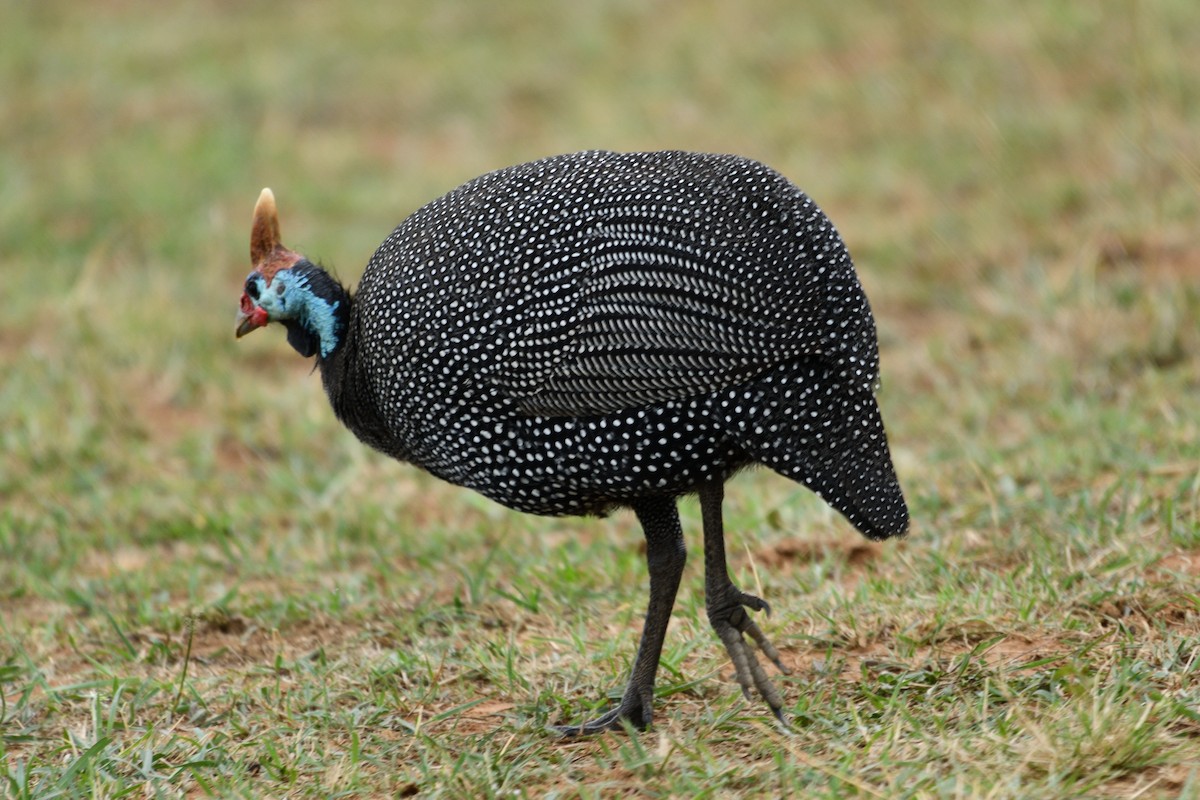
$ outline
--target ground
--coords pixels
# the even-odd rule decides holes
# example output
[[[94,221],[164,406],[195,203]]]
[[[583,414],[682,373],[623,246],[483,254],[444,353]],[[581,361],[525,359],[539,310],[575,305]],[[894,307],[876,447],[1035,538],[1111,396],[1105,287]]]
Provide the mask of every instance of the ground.
[[[623,3],[171,5],[119,0],[85,6],[55,0],[0,9],[0,698],[0,791],[10,797],[247,796],[1102,798],[1200,797],[1200,247],[1196,235],[1200,180],[1200,13],[1193,3],[866,3]],[[276,190],[285,240],[354,282],[376,244],[412,209],[480,172],[524,160],[589,147],[731,151],[762,159],[794,179],[829,213],[850,246],[879,324],[883,377],[879,399],[915,522],[906,540],[870,545],[804,489],[764,471],[741,474],[728,486],[727,525],[733,579],[773,605],[764,626],[793,672],[777,678],[792,725],[780,731],[762,703],[743,701],[702,609],[699,514],[693,500],[681,507],[692,555],[663,655],[654,730],[563,742],[544,728],[596,713],[623,687],[647,597],[641,538],[631,514],[592,520],[523,517],[369,452],[335,422],[316,376],[271,328],[235,343],[233,318],[247,264],[250,210],[263,185]]]

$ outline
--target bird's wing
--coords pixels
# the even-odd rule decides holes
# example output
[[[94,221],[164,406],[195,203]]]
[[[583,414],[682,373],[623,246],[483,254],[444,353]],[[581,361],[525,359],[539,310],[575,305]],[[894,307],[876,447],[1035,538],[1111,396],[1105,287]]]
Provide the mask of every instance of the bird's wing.
[[[781,299],[772,269],[756,272],[758,265],[744,260],[735,248],[706,246],[658,238],[656,245],[603,230],[589,258],[583,261],[566,258],[530,277],[538,290],[518,292],[524,302],[515,310],[507,344],[482,376],[510,397],[524,413],[554,416],[602,414],[712,392],[741,384],[791,358],[822,353],[817,325],[802,324],[820,314],[820,300],[803,292]]]

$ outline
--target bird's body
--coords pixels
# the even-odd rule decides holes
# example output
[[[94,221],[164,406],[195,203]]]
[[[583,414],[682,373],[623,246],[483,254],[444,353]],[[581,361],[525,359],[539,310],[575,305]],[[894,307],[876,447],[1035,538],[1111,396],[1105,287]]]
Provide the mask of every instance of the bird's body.
[[[407,219],[377,248],[353,297],[321,270],[279,244],[277,223],[256,222],[251,254],[259,268],[248,279],[240,333],[276,318],[288,325],[290,342],[304,355],[316,355],[337,416],[367,444],[516,510],[539,514],[601,514],[625,505],[637,511],[650,541],[653,616],[655,567],[652,528],[682,548],[673,498],[698,491],[706,504],[706,550],[719,533],[719,488],[734,471],[760,463],[812,488],[872,539],[898,535],[907,527],[907,509],[893,470],[873,391],[879,379],[875,324],[846,249],[832,224],[806,195],[769,167],[738,157],[676,152],[629,154],[586,151],[491,172],[426,205]],[[724,573],[723,542],[716,584],[727,584],[738,610],[762,602],[736,591]],[[619,717],[648,723],[651,710],[635,698]],[[631,679],[630,692],[645,698],[646,682]],[[757,639],[762,635],[736,621],[732,627]]]

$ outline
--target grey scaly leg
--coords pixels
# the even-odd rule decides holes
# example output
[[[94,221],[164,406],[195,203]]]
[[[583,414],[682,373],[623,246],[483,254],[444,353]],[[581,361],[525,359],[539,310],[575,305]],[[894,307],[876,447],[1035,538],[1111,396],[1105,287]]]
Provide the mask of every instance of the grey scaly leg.
[[[748,700],[752,685],[764,699],[776,717],[785,724],[782,697],[769,679],[762,665],[745,636],[749,637],[783,674],[789,674],[776,649],[746,612],[746,608],[770,612],[770,606],[762,599],[739,590],[730,580],[726,563],[722,513],[723,483],[714,481],[702,485],[699,489],[704,534],[706,611],[711,624],[723,643],[733,662],[737,679]]]
[[[647,544],[647,561],[650,580],[650,597],[641,640],[626,690],[618,706],[600,717],[576,726],[555,726],[555,730],[565,736],[580,736],[621,728],[623,720],[627,720],[636,728],[643,729],[652,723],[655,678],[668,624],[686,559],[686,549],[674,499],[657,497],[638,500],[632,507],[644,531]]]

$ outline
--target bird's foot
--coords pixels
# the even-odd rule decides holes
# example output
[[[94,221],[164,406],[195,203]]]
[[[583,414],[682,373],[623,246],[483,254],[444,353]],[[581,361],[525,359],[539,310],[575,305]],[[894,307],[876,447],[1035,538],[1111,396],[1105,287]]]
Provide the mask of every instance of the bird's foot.
[[[653,684],[644,687],[636,685],[631,681],[618,706],[597,718],[574,726],[550,726],[551,730],[566,738],[587,736],[612,730],[622,730],[626,721],[637,730],[645,730],[653,721]]]
[[[778,720],[785,724],[782,697],[771,682],[763,666],[754,651],[754,644],[785,676],[791,671],[783,664],[779,653],[747,612],[746,608],[770,614],[770,605],[760,598],[740,591],[730,583],[705,599],[710,622],[733,661],[736,678],[746,698],[750,699],[752,686],[769,706]]]

